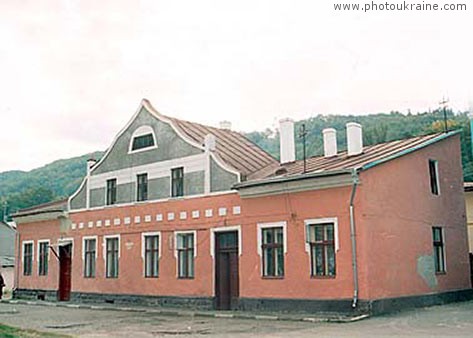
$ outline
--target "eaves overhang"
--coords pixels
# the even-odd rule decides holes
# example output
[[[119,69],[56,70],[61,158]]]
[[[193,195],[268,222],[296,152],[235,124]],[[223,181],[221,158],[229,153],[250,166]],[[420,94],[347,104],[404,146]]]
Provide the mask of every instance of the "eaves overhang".
[[[68,213],[63,210],[46,210],[42,211],[37,211],[25,213],[17,213],[12,215],[12,217],[17,224],[21,224],[34,222],[50,220],[54,220],[68,217]]]

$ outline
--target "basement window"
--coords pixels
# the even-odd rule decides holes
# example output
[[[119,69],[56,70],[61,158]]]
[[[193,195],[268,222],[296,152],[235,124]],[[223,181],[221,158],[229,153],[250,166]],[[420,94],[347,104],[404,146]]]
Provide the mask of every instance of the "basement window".
[[[429,159],[429,164],[430,184],[432,194],[436,195],[440,195],[439,183],[438,162],[439,161],[435,160]]]

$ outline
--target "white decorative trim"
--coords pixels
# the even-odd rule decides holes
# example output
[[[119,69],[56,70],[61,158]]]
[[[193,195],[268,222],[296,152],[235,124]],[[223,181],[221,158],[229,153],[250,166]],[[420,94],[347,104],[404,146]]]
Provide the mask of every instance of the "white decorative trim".
[[[145,232],[141,233],[141,257],[143,260],[143,264],[145,261],[145,248],[146,250],[145,243],[145,237],[154,236],[158,236],[158,248],[159,254],[158,252],[158,257],[161,258],[162,247],[161,244],[161,231],[155,231],[153,232]],[[144,270],[146,269],[143,269],[143,276],[144,274]]]
[[[32,262],[34,262],[34,256],[35,251],[34,246],[34,240],[24,240],[26,241],[22,241],[22,265],[24,265],[24,261],[25,247],[27,244],[32,244]],[[33,273],[33,269],[32,267],[32,271]]]
[[[114,225],[118,226],[119,225],[121,224],[121,219],[119,218],[115,218],[114,221]]]
[[[197,231],[195,230],[184,230],[180,231],[174,231],[174,255],[177,261],[178,256],[177,255],[177,236],[183,234],[193,234],[194,236],[194,242],[193,240],[194,246],[194,258],[197,257]]]
[[[241,173],[234,168],[229,165],[222,160],[216,153],[212,153],[211,151],[210,155],[212,158],[216,163],[218,165],[223,169],[228,172],[235,174],[237,177],[238,184],[240,181],[241,183]]]
[[[183,166],[184,174],[206,170],[203,161],[206,154],[198,154],[179,158],[151,163],[107,172],[91,176],[89,184],[90,189],[104,188],[106,194],[106,182],[110,179],[117,179],[117,186],[120,185],[132,183],[136,184],[136,178],[137,174],[148,173],[148,180],[167,177],[171,178],[170,169]]]
[[[134,219],[134,223],[137,224],[141,223],[141,217],[139,216],[135,216]]]
[[[210,251],[210,255],[214,258],[215,254],[215,234],[221,232],[228,232],[237,231],[238,233],[238,253],[240,257],[242,253],[242,233],[240,224],[235,226],[229,226],[213,228],[210,229],[211,233]]]
[[[107,235],[103,236],[103,259],[106,264],[106,258],[107,248],[106,243],[107,239],[119,238],[118,239],[118,257],[120,260],[121,254],[121,241],[120,234],[115,234],[117,235]],[[107,272],[105,270],[105,276]]]
[[[175,219],[175,215],[174,212],[169,212],[167,215],[167,219],[170,221]]]
[[[205,212],[205,217],[209,218],[213,216],[213,209],[206,209]]]
[[[79,224],[79,229],[83,229],[84,228],[84,224],[85,223],[81,222]]]
[[[79,193],[86,183],[88,177],[86,175],[82,181],[79,187],[68,199],[68,210],[71,210],[71,203],[72,199],[76,197]],[[87,209],[86,207],[85,209]]]
[[[233,215],[240,215],[241,213],[241,207],[239,206],[233,206],[233,211],[232,209]]]
[[[133,132],[133,133],[130,139],[128,154],[137,153],[154,149],[158,149],[157,141],[154,130],[151,126],[147,125],[143,125],[139,127]],[[154,145],[152,146],[147,147],[135,150],[132,150],[133,143],[135,138],[141,136],[147,135],[148,134],[152,134],[153,141]]]
[[[82,239],[82,252],[81,256],[83,261],[85,260],[85,241],[88,240],[95,239],[96,243],[95,254],[95,259],[97,259],[98,245],[98,236],[83,236]]]
[[[227,214],[227,208],[223,207],[222,207],[218,209],[218,215],[221,216],[226,216]]]
[[[156,217],[156,221],[160,222],[163,221],[163,214],[159,213],[161,214],[157,214]]]
[[[180,214],[180,220],[184,220],[187,219],[187,212],[185,211],[181,211]]]
[[[282,227],[283,229],[283,250],[285,255],[287,252],[287,222],[285,221],[279,221],[281,222],[262,223],[258,223],[257,226],[257,251],[259,256],[262,257],[262,231],[263,229],[272,228]]]
[[[305,248],[306,252],[310,254],[310,247],[308,235],[308,228],[310,225],[325,224],[330,224],[330,223],[334,224],[334,236],[335,248],[335,252],[339,252],[339,245],[338,224],[338,218],[336,217],[330,217],[326,218],[322,218],[308,219],[304,220],[305,242]]]
[[[105,226],[107,227],[111,225],[111,220],[110,219],[106,219],[105,222]]]
[[[131,218],[129,217],[124,217],[124,223],[125,225],[129,225],[131,222]]]
[[[88,228],[93,228],[94,222],[93,221],[89,221],[88,224]]]
[[[147,223],[151,222],[152,218],[151,215],[145,215],[144,220],[145,223]]]
[[[47,259],[49,263],[50,258],[49,256],[49,252],[50,240],[48,239],[37,240],[37,262],[39,262],[40,252],[40,244],[42,243],[46,243],[48,244],[47,255]],[[38,266],[38,271],[39,269],[39,264]]]
[[[192,213],[192,218],[195,219],[199,218],[200,216],[200,211],[198,210],[193,210]]]
[[[211,191],[211,158],[210,151],[206,149],[205,158],[205,163],[204,182],[204,192],[205,194],[209,194]]]
[[[75,223],[71,223],[71,230],[75,230],[77,228],[77,224]]]
[[[96,223],[96,227],[102,227],[102,220],[97,220]]]

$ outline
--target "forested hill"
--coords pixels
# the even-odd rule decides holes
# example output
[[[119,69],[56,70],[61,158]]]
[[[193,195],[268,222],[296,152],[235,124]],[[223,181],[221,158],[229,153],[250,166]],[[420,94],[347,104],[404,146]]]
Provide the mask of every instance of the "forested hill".
[[[346,149],[346,142],[345,123],[350,122],[357,122],[363,125],[363,143],[367,145],[422,135],[434,132],[443,131],[444,126],[442,113],[438,111],[419,114],[403,114],[395,112],[387,114],[376,114],[361,116],[337,115],[318,115],[308,119],[296,122],[296,136],[297,158],[302,159],[302,141],[298,136],[301,124],[305,124],[307,132],[306,141],[308,157],[323,154],[322,132],[324,128],[331,127],[337,129],[337,138],[339,150]],[[18,171],[11,171],[0,173],[0,219],[3,218],[3,206],[7,203],[7,214],[13,213],[19,209],[67,197],[75,191],[86,173],[86,162],[89,157],[98,159],[102,156],[103,152],[95,152],[71,159],[59,160],[40,168],[28,172]],[[465,181],[473,181],[473,163],[471,153],[469,122],[467,113],[456,113],[448,112],[448,125],[450,130],[457,129],[462,129],[462,157]],[[279,157],[279,137],[278,132],[268,129],[264,131],[247,133],[247,137],[277,158]]]

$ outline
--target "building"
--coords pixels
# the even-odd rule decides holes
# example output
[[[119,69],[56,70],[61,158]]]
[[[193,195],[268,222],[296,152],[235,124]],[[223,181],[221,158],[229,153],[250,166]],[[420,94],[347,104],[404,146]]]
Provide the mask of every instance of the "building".
[[[467,224],[468,230],[469,248],[469,252],[473,254],[473,182],[465,182],[464,184],[465,202],[466,206]]]
[[[16,231],[13,225],[0,221],[0,271],[4,279],[5,285],[6,285],[4,291],[10,292],[13,288],[14,284],[15,250]]]
[[[459,133],[454,132],[430,135],[363,147],[361,125],[354,123],[347,124],[347,151],[338,152],[335,129],[324,129],[324,155],[295,162],[294,123],[288,119],[281,121],[281,163],[229,127],[214,128],[165,116],[158,112],[144,99],[135,115],[114,140],[100,162],[89,161],[87,174],[78,190],[68,199],[68,208],[21,211],[14,216],[18,225],[21,257],[17,296],[103,302],[129,302],[216,309],[365,312],[380,313],[402,307],[435,304],[471,297]]]

